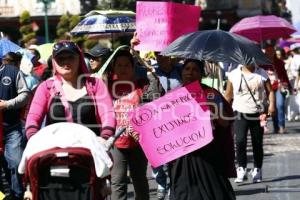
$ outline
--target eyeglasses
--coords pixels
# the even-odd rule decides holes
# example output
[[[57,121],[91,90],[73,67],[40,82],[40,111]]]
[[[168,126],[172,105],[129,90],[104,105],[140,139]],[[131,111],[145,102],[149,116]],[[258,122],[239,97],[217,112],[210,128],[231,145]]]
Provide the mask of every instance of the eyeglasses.
[[[79,47],[73,42],[68,41],[64,41],[62,42],[56,43],[53,47],[53,51],[54,55],[55,53],[60,51],[62,48],[67,49],[73,50],[74,51],[79,52]]]

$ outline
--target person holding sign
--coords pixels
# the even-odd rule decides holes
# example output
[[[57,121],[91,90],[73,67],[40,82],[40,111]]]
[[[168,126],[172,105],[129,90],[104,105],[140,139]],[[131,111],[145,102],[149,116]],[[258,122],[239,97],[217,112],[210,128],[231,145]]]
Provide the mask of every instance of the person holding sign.
[[[180,78],[181,69],[178,64],[177,66],[170,57],[160,55],[160,52],[155,51],[157,52],[154,52],[155,56],[157,62],[154,64],[153,68],[155,69],[155,73],[159,80],[165,92],[167,92],[171,91],[171,90],[181,86],[181,76]],[[163,166],[158,166],[160,167],[153,168],[153,175],[157,183],[157,199],[159,200],[163,200],[165,197],[167,193],[168,188],[167,183],[168,175],[165,171]],[[139,40],[136,32],[135,32],[133,37],[130,42],[132,48],[140,44],[140,40]]]
[[[137,140],[138,135],[129,124],[130,119],[128,118],[128,114],[136,107],[143,103],[151,101],[163,94],[163,90],[157,78],[149,71],[147,78],[136,80],[135,77],[135,71],[134,60],[129,50],[121,49],[115,55],[112,65],[113,76],[109,81],[109,87],[113,99],[117,122],[117,129],[120,128],[126,127],[126,132],[117,139],[111,152],[113,157],[114,163],[111,174],[112,190],[111,200],[127,200],[127,166],[129,166],[130,173],[135,191],[135,200],[145,200],[149,199],[149,190],[148,181],[146,176],[147,164],[147,160]]]
[[[231,122],[230,117],[234,116],[230,106],[218,91],[205,85],[201,85],[207,100],[211,113],[211,122],[213,126],[213,134],[214,138],[212,142],[205,146],[197,150],[183,156],[169,163],[170,169],[170,200],[197,200],[201,199],[210,200],[232,200],[236,198],[232,187],[227,177],[233,177],[235,176],[233,139],[231,133]],[[204,61],[194,60],[185,60],[181,74],[183,85],[186,85],[195,81],[200,81],[204,74]]]

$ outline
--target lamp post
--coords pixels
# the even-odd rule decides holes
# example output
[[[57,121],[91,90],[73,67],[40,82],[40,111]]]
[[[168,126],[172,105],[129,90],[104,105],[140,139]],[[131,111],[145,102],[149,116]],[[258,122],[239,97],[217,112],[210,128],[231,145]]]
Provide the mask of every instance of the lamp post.
[[[49,30],[48,21],[48,5],[52,2],[56,0],[38,0],[38,2],[42,2],[44,5],[45,16],[44,16],[45,32],[45,39],[46,43],[49,43],[49,32],[48,28]]]

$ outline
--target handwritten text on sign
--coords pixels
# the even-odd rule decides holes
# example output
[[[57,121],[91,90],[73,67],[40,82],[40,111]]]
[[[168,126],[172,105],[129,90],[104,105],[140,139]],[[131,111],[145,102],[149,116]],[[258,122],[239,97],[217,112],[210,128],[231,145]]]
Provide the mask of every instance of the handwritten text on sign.
[[[140,143],[149,161],[154,168],[196,150],[206,145],[211,142],[213,138],[210,117],[210,113],[207,106],[200,106],[199,103],[204,104],[206,100],[205,100],[202,89],[197,81],[185,87],[179,88],[152,102],[144,105],[134,110],[132,114],[131,124],[134,130],[140,133]]]
[[[199,30],[198,29],[199,20],[200,14],[200,7],[195,6],[176,3],[168,2],[137,2],[136,28],[138,37],[141,42],[136,48],[137,50],[152,51],[161,51],[172,42],[179,37],[185,34]]]

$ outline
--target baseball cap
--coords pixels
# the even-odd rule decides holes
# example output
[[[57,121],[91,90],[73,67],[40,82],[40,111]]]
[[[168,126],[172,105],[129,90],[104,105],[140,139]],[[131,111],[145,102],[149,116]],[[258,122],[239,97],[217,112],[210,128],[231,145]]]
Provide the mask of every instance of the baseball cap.
[[[64,51],[70,52],[76,54],[80,54],[80,52],[79,48],[74,42],[68,41],[62,41],[64,42],[59,42],[54,45],[53,48],[53,53],[52,51],[53,57],[55,57],[59,54]]]
[[[105,57],[109,55],[111,51],[110,50],[110,49],[104,47],[99,44],[97,44],[91,49],[90,50],[90,51],[85,53],[86,56],[89,57],[96,57],[94,58],[101,57]]]

